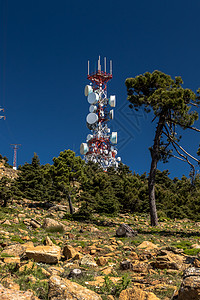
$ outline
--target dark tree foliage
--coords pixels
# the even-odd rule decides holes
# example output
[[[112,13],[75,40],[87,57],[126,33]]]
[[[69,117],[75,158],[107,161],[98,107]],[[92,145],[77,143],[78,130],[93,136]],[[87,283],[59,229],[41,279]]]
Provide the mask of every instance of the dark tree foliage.
[[[189,161],[192,157],[197,163],[200,160],[196,159],[183,149],[179,144],[180,137],[177,139],[177,127],[184,129],[191,129],[200,132],[197,128],[193,127],[194,122],[198,119],[198,115],[197,111],[191,109],[192,106],[197,108],[200,102],[199,97],[200,90],[198,90],[196,95],[192,90],[182,87],[183,82],[180,76],[173,79],[169,76],[159,71],[155,71],[152,73],[147,72],[143,75],[139,75],[134,78],[128,78],[125,83],[127,88],[128,100],[130,103],[130,108],[137,110],[142,107],[147,113],[151,111],[154,113],[154,117],[153,121],[157,119],[157,123],[153,145],[150,149],[151,157],[151,165],[148,183],[151,225],[155,227],[158,223],[155,195],[155,179],[158,161],[167,162],[170,157],[174,156],[188,163],[192,169],[191,176],[193,182],[195,173],[193,164]],[[175,150],[176,155],[172,154]]]
[[[0,180],[0,196],[1,206],[6,207],[8,204],[11,199],[12,201],[13,193],[12,180],[4,176]]]
[[[90,163],[84,166],[84,171],[86,175],[82,181],[81,188],[82,191],[79,198],[81,205],[80,213],[83,215],[90,215],[95,212],[115,215],[117,213],[121,211],[128,211],[135,212],[139,210],[142,205],[142,201],[139,194],[140,192],[140,188],[143,188],[144,184],[143,180],[140,180],[137,176],[133,176],[131,172],[127,166],[121,163],[118,169],[111,168],[105,173],[99,168],[97,164]]]
[[[4,176],[0,181],[0,197],[1,205],[5,206],[18,196],[35,201],[47,201],[56,202],[67,199],[69,200],[68,196],[70,193],[71,206],[73,201],[79,209],[76,215],[82,218],[89,219],[96,213],[111,215],[127,212],[139,214],[149,213],[148,192],[148,178],[145,173],[141,175],[131,172],[129,168],[121,163],[118,169],[110,168],[107,172],[103,172],[101,168],[97,164],[91,163],[85,164],[80,157],[76,157],[74,151],[66,150],[56,158],[54,158],[54,165],[41,165],[38,157],[35,153],[31,164],[26,163],[20,167],[19,175],[17,179],[13,181]],[[157,170],[155,178],[155,190],[157,202],[158,216],[160,220],[168,218],[189,218],[196,221],[200,221],[200,176],[196,175],[192,186],[190,179],[184,176],[179,180],[178,178],[170,179],[168,170],[162,171]]]
[[[32,163],[30,164],[26,163],[22,166],[19,166],[18,170],[20,171],[19,174],[18,178],[16,179],[15,186],[16,187],[18,191],[16,194],[28,199],[30,199],[36,201],[49,201],[50,199],[51,184],[49,179],[47,169],[48,169],[47,165],[46,167],[41,166],[39,158],[36,153],[34,153],[34,157],[32,159]]]

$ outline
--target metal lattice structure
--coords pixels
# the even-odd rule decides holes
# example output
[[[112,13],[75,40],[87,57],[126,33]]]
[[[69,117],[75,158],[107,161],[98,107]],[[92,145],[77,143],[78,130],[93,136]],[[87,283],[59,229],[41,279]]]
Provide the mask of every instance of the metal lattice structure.
[[[87,127],[91,130],[91,134],[87,135],[86,143],[82,143],[80,147],[80,152],[84,157],[86,163],[90,161],[97,163],[106,171],[108,167],[114,166],[116,169],[118,166],[118,162],[122,161],[120,157],[116,157],[117,153],[116,145],[117,143],[117,132],[110,132],[110,129],[107,124],[114,116],[114,110],[109,108],[114,108],[116,105],[116,97],[113,95],[108,98],[107,95],[107,82],[112,79],[112,61],[110,61],[110,71],[108,74],[106,71],[106,59],[104,59],[104,71],[101,70],[100,58],[99,56],[98,65],[98,71],[90,74],[89,69],[89,60],[88,63],[88,74],[87,78],[91,81],[90,85],[86,85],[85,90],[85,95],[90,105],[89,110],[90,113],[87,116],[86,121]]]
[[[17,151],[21,145],[22,144],[10,144],[11,146],[14,150],[13,166],[13,169],[16,170],[17,170]]]

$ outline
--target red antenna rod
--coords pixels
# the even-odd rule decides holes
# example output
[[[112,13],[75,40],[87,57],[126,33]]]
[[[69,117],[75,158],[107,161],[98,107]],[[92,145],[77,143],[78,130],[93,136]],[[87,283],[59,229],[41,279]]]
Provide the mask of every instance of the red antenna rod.
[[[14,154],[13,165],[13,169],[16,170],[17,170],[17,151],[21,145],[22,144],[10,144],[11,146],[14,150]]]

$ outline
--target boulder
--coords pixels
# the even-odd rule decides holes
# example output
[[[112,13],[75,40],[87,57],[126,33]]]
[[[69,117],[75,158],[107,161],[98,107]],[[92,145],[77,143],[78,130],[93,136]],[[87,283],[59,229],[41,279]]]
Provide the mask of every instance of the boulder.
[[[144,263],[140,263],[142,262],[134,264],[133,263],[132,268],[133,272],[137,273],[148,274],[149,267],[148,264]]]
[[[79,269],[74,269],[72,270],[71,270],[68,276],[68,279],[73,278],[81,278],[79,277],[83,276],[83,274],[81,270]]]
[[[12,245],[6,246],[2,252],[1,253],[1,254],[5,254],[9,256],[14,256],[19,257],[23,255],[25,251],[25,247],[21,244],[14,244]]]
[[[125,270],[132,269],[133,267],[132,263],[129,261],[128,260],[120,262],[120,269]]]
[[[119,237],[133,237],[137,235],[137,231],[134,231],[131,227],[126,224],[121,224],[119,228],[116,231],[116,235]]]
[[[62,205],[56,204],[58,205],[54,205],[47,210],[51,212],[57,211],[55,212],[60,211],[67,212],[68,210],[68,206]]]
[[[177,254],[175,254],[172,252],[165,250],[161,250],[156,258],[156,261],[152,263],[153,267],[160,269],[169,269],[180,270],[184,268],[184,263],[185,257],[181,255]]]
[[[88,254],[84,256],[83,257],[81,260],[80,264],[83,265],[92,266],[96,267],[97,265],[94,259],[91,255]]]
[[[31,290],[25,291],[18,291],[14,289],[10,289],[6,288],[2,285],[0,283],[0,299],[3,300],[39,300],[39,298],[35,296],[33,292]]]
[[[61,249],[59,246],[55,246],[55,245],[53,246],[41,246],[31,247],[26,249],[26,257],[30,258],[28,259],[32,259],[36,262],[50,263],[58,263],[61,257]]]
[[[67,260],[70,259],[79,259],[83,257],[83,255],[77,251],[70,245],[65,245],[63,250],[63,254],[64,256]]]
[[[139,246],[138,244],[137,249],[138,249],[153,250],[158,248],[158,246],[153,243],[148,241],[146,241],[142,242]]]
[[[4,225],[11,225],[10,221],[8,220],[3,221],[1,224]]]
[[[150,292],[143,291],[143,290],[136,287],[132,288],[129,288],[125,290],[122,291],[119,296],[119,300],[131,300],[135,299],[140,300],[160,300],[154,293]]]
[[[106,257],[101,256],[101,257],[98,258],[97,261],[98,266],[105,266],[107,264],[108,260]]]
[[[48,299],[51,300],[74,300],[72,299],[81,300],[102,300],[101,296],[90,290],[80,285],[65,278],[62,278],[58,276],[51,276],[49,282],[49,288]]]
[[[55,220],[50,218],[46,218],[44,221],[43,226],[43,228],[48,229],[53,229],[62,228],[64,231],[64,225],[61,223]]]
[[[30,221],[30,225],[34,228],[40,228],[41,227],[41,223],[35,219],[31,219]]]
[[[199,268],[191,267],[187,269],[186,269],[183,275],[183,280],[180,288],[178,294],[178,300],[195,300],[200,299],[200,270]]]

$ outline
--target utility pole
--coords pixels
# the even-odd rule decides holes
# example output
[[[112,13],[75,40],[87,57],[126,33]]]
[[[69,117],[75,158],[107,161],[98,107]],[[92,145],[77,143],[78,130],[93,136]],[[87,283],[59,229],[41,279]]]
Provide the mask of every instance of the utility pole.
[[[17,151],[21,145],[22,144],[10,144],[11,146],[14,150],[14,154],[13,165],[13,169],[16,170],[17,170]]]

